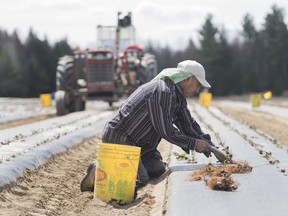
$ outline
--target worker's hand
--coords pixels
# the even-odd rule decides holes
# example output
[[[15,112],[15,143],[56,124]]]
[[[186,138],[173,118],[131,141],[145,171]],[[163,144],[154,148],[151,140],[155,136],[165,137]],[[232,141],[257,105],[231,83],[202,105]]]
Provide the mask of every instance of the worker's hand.
[[[196,140],[194,151],[195,150],[196,152],[203,153],[206,157],[210,157],[211,155],[211,151],[210,144],[207,142],[203,140],[199,139]]]

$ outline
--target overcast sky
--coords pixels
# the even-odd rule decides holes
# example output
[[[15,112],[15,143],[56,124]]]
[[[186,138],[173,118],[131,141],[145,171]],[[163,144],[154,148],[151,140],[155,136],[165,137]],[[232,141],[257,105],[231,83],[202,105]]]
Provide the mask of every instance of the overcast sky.
[[[46,36],[51,44],[66,37],[72,46],[80,45],[81,49],[96,46],[96,29],[97,25],[117,25],[117,11],[127,12],[132,11],[132,23],[136,28],[136,35],[139,43],[143,43],[149,39],[160,41],[162,45],[167,43],[176,48],[180,48],[185,46],[187,42],[187,38],[192,38],[197,41],[199,37],[198,31],[205,20],[208,13],[214,14],[214,24],[219,26],[223,25],[229,35],[237,34],[241,29],[241,23],[244,15],[249,12],[254,18],[254,22],[259,29],[264,21],[265,16],[270,12],[273,4],[283,8],[286,14],[285,19],[286,24],[288,24],[288,0],[179,0],[0,0],[0,29],[5,30],[11,33],[16,29],[21,39],[26,39],[29,30],[31,27],[41,40]]]

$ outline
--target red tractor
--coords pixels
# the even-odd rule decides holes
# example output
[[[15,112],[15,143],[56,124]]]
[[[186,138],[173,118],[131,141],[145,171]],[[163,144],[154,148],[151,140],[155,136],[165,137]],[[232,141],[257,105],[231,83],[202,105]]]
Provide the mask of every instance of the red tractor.
[[[157,63],[154,55],[144,52],[142,48],[134,43],[134,28],[131,24],[131,12],[123,18],[119,18],[120,13],[118,13],[118,26],[98,26],[98,45],[99,49],[82,51],[77,50],[73,56],[64,56],[59,59],[57,68],[56,87],[55,99],[56,103],[57,115],[64,115],[72,112],[85,110],[85,105],[87,98],[94,100],[100,100],[107,101],[111,105],[125,95],[129,95],[139,86],[151,80],[157,73]]]

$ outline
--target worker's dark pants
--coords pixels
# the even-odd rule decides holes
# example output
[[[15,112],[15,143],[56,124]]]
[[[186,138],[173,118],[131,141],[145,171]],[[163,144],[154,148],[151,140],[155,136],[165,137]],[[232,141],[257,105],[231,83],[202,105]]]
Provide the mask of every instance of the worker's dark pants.
[[[146,158],[145,162],[139,161],[138,174],[138,185],[141,186],[146,185],[152,177],[153,178],[158,177],[162,175],[165,171],[166,169],[165,165],[162,160],[162,157],[159,151],[157,150],[155,150],[154,155],[150,158],[147,160]]]

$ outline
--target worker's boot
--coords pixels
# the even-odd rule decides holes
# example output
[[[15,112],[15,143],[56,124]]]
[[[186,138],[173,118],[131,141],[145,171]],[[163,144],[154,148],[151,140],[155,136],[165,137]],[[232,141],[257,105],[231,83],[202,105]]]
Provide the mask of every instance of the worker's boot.
[[[96,164],[94,163],[92,163],[88,166],[86,175],[84,177],[81,182],[80,187],[81,192],[87,191],[91,191],[92,193],[94,190],[95,178],[95,174]]]

